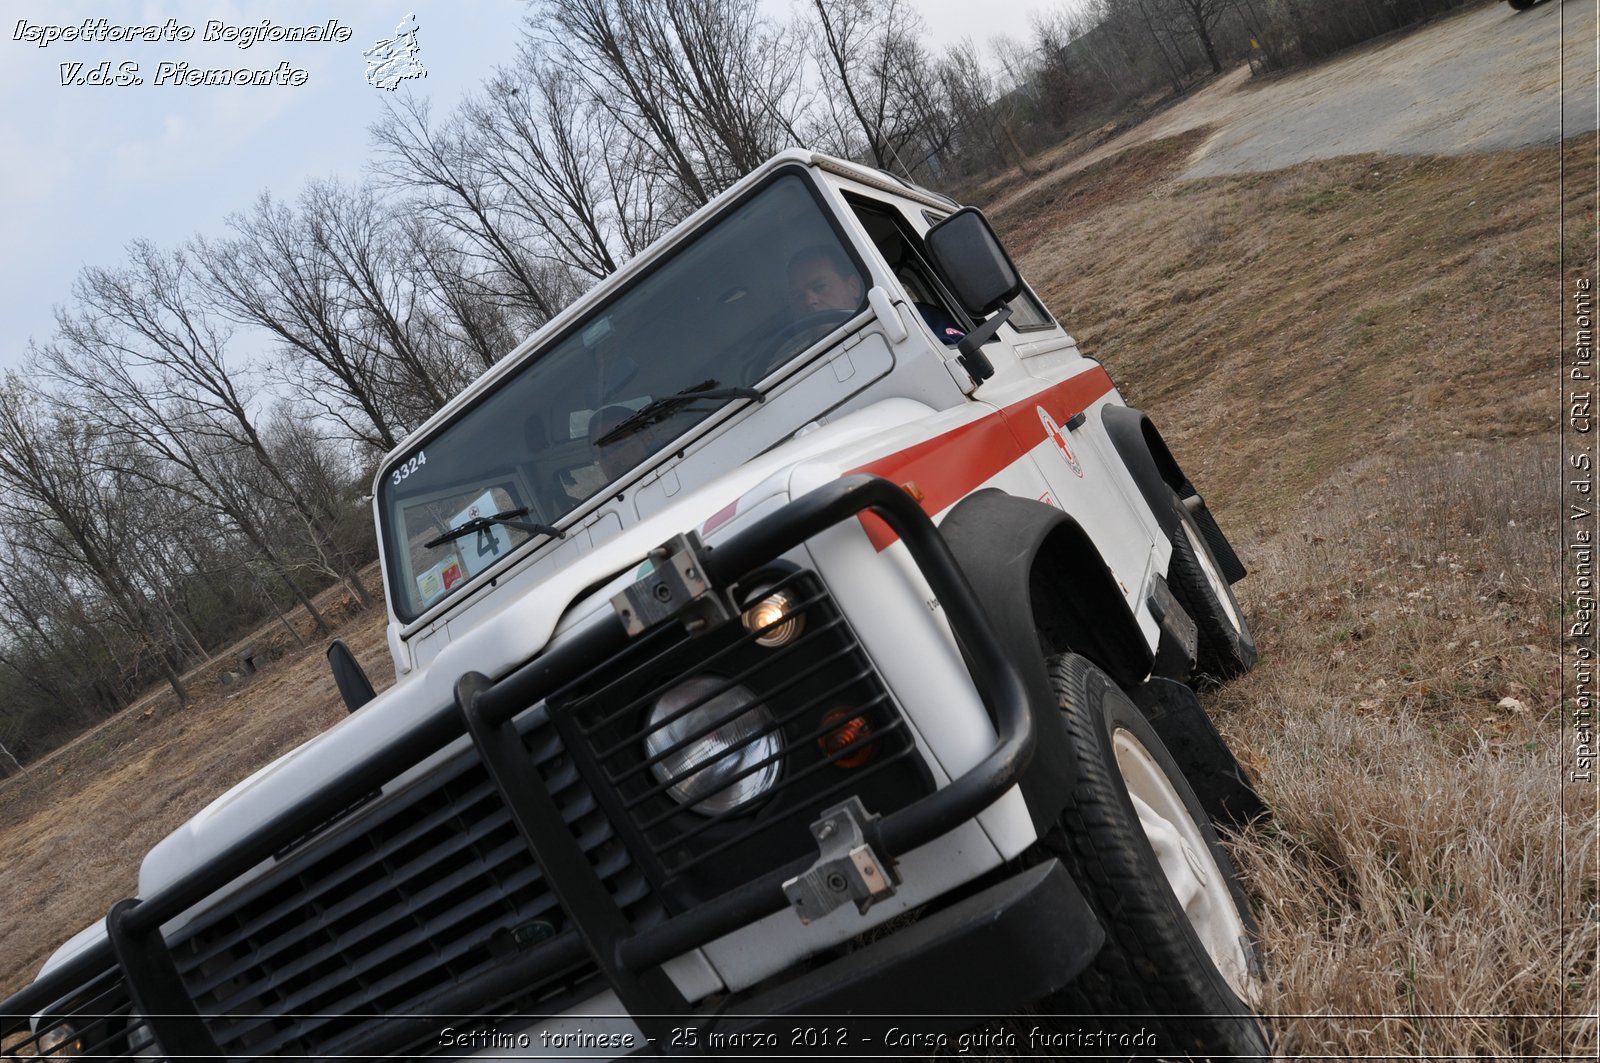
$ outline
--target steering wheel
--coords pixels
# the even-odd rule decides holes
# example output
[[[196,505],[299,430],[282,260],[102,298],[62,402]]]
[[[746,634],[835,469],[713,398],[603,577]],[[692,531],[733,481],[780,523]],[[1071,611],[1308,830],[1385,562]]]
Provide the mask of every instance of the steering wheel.
[[[746,363],[744,375],[745,383],[751,383],[765,375],[767,371],[804,349],[814,340],[855,315],[858,311],[830,309],[806,314],[787,323],[775,332],[764,352]]]
[[[776,350],[789,340],[809,332],[820,332],[823,325],[834,326],[842,323],[855,315],[855,310],[829,309],[806,314],[790,322],[778,330],[773,339],[773,349]]]

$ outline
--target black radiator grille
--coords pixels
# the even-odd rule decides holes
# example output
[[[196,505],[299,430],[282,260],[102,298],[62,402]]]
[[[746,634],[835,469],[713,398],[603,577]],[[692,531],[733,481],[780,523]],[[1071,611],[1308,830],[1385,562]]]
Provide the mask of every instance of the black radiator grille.
[[[831,596],[812,574],[796,571],[761,592],[787,591],[805,622],[794,642],[776,648],[757,645],[757,638],[778,624],[751,633],[738,621],[695,639],[669,629],[646,638],[630,653],[551,698],[555,718],[614,820],[628,832],[628,842],[670,896],[688,904],[815,849],[807,826],[823,808],[857,793],[872,811],[884,813],[909,804],[933,789],[904,719]],[[651,755],[645,746],[650,733],[741,687],[770,713],[765,722],[714,758],[660,779],[654,766],[744,710],[728,710]],[[708,813],[688,809],[669,793],[672,787],[719,759],[736,757],[770,734],[778,736],[777,750],[741,766],[730,782],[778,767],[776,780],[760,797],[740,807]],[[691,677],[716,681],[668,715],[649,722],[659,698]],[[864,725],[865,740],[830,750],[824,742],[852,720]],[[710,873],[705,866],[720,855],[733,875]]]
[[[586,955],[573,948],[570,928],[475,752],[468,751],[332,838],[288,859],[174,937],[172,949],[179,970],[220,1046],[231,1055],[316,1054],[334,1045],[363,1046],[367,1031],[380,1040],[384,1018],[433,1012],[467,986],[497,986],[498,998],[473,999],[460,1009],[473,1015],[492,1012],[510,1000],[536,1000],[594,971]],[[660,907],[541,712],[524,742],[568,825],[624,912],[641,927],[659,919]],[[496,968],[536,961],[541,953],[552,957],[542,983],[492,978]]]

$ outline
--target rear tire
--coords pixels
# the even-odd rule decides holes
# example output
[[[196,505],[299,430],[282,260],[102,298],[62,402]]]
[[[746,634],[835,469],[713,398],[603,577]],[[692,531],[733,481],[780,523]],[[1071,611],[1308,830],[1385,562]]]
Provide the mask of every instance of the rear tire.
[[[1261,970],[1254,949],[1256,927],[1237,875],[1191,788],[1139,709],[1105,674],[1081,657],[1068,654],[1050,658],[1046,667],[1071,739],[1077,783],[1056,829],[1047,836],[1043,845],[1066,864],[1105,929],[1108,940],[1093,962],[1050,1008],[1062,1012],[1107,1016],[1100,1025],[1109,1034],[1155,1033],[1139,1052],[1200,1058],[1263,1059],[1271,1054],[1254,1008],[1262,996]]]
[[[1243,674],[1253,667],[1257,659],[1257,647],[1241,608],[1198,526],[1181,501],[1175,500],[1174,505],[1179,525],[1172,538],[1172,558],[1169,566],[1168,585],[1175,598],[1195,622],[1199,633],[1195,674],[1220,682]]]

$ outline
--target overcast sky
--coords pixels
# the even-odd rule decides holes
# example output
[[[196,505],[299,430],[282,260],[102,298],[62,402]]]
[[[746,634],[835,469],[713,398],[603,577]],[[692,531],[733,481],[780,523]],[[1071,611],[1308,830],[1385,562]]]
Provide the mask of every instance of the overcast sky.
[[[115,265],[129,240],[146,236],[164,247],[179,244],[195,233],[220,234],[227,214],[245,208],[263,188],[291,198],[309,177],[358,177],[369,155],[367,129],[390,93],[366,84],[364,50],[394,35],[398,22],[414,11],[425,79],[409,81],[395,91],[422,93],[446,111],[492,69],[512,59],[530,6],[523,0],[356,0],[249,2],[178,0],[120,3],[115,0],[12,0],[6,3],[0,50],[0,204],[0,367],[18,366],[30,338],[44,343],[53,332],[52,306],[68,301],[73,280],[84,264]],[[917,0],[935,53],[970,35],[981,44],[998,34],[1026,35],[1029,13],[1058,0]],[[303,84],[241,87],[156,84],[160,63],[187,64],[196,68],[276,68],[281,62],[304,72]],[[324,25],[331,19],[351,32],[345,42],[259,42],[249,47],[205,38],[208,21],[234,27],[258,25],[265,16],[278,25]],[[116,25],[192,27],[192,41],[56,41],[40,48],[41,27],[81,26],[85,18]],[[64,64],[85,64],[69,72],[75,81],[106,61],[113,76],[133,62],[143,85],[62,84]],[[784,18],[788,0],[763,0],[763,7]]]

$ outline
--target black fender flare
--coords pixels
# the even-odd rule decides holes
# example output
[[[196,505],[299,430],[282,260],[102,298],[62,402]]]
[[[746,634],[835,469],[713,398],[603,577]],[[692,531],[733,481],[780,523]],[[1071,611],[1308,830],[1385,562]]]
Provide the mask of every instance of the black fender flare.
[[[1108,404],[1102,408],[1101,417],[1104,429],[1168,539],[1177,531],[1178,521],[1170,503],[1174,493],[1181,497],[1195,491],[1146,413],[1130,407]]]
[[[1130,407],[1106,403],[1101,410],[1102,424],[1118,455],[1134,480],[1165,536],[1170,540],[1178,532],[1178,520],[1171,498],[1193,499],[1192,514],[1229,583],[1236,583],[1246,575],[1247,571],[1193,485],[1146,413]]]
[[[1070,649],[1092,660],[1125,689],[1134,689],[1149,675],[1154,657],[1116,582],[1087,533],[1070,515],[1052,506],[990,488],[972,493],[951,509],[939,528],[980,602],[1000,642],[1013,657],[1035,709],[1039,748],[1020,784],[1037,831],[1050,829],[1070,794],[1073,781],[1065,743],[1069,743],[1044,666],[1045,657]]]

